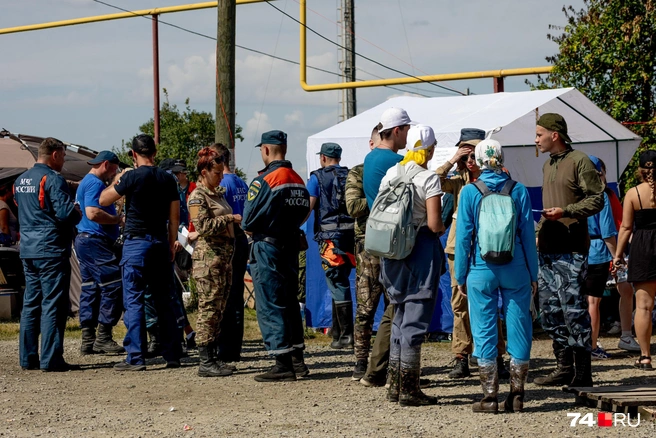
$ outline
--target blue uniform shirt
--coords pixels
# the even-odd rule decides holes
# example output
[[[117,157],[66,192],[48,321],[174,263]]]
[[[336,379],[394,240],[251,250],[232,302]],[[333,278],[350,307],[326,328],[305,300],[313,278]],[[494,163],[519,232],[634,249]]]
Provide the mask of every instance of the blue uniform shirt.
[[[225,199],[231,207],[234,215],[235,214],[243,215],[248,188],[247,184],[236,174],[224,174],[220,186],[226,188]]]
[[[36,163],[33,168],[29,169],[16,179],[14,188],[16,201],[18,205],[18,217],[21,231],[20,254],[21,258],[28,259],[70,257],[73,229],[80,219],[80,214],[74,209],[74,203],[65,180],[59,173],[42,163]]]
[[[116,211],[113,204],[107,207],[100,206],[99,201],[100,195],[106,186],[97,176],[90,173],[83,178],[77,190],[76,197],[76,203],[79,204],[82,214],[82,219],[77,226],[78,232],[107,237],[113,241],[117,239],[119,234],[119,226],[116,224],[100,224],[89,219],[86,214],[86,207],[93,207],[98,208],[111,215],[116,215]]]
[[[281,239],[288,239],[295,235],[298,235],[300,226],[309,213],[309,195],[302,178],[293,170],[290,162],[285,160],[278,160],[270,163],[250,184],[244,209],[242,227],[245,231]]]
[[[388,149],[376,148],[371,151],[365,158],[364,162],[363,177],[363,186],[369,209],[371,209],[374,201],[379,191],[381,182],[387,171],[389,169],[401,161],[404,157]]]
[[[614,258],[603,239],[618,235],[615,225],[609,198],[604,191],[604,207],[600,212],[592,216],[588,217],[588,228],[591,240],[588,258],[588,264],[600,264],[609,262]]]
[[[320,190],[318,178],[313,174],[311,174],[307,184],[307,189],[311,197],[319,198],[320,196]]]

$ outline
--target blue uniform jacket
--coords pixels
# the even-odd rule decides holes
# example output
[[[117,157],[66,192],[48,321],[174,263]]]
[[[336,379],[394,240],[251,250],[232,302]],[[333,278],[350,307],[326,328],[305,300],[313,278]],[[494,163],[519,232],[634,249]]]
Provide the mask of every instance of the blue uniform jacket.
[[[278,160],[270,163],[250,184],[244,209],[242,224],[244,231],[276,238],[287,239],[298,235],[300,226],[309,212],[309,194],[301,177],[293,170],[290,162],[285,160]]]
[[[57,172],[44,164],[36,163],[33,167],[18,177],[14,184],[15,199],[18,206],[18,214],[21,231],[20,250],[21,258],[30,259],[64,257],[70,257],[74,226],[80,221],[81,216],[76,210],[65,179]]]
[[[529,195],[525,186],[518,182],[510,193],[516,204],[517,222],[516,241],[513,260],[509,263],[504,265],[489,265],[496,267],[506,267],[511,271],[508,275],[512,275],[512,269],[527,269],[530,275],[531,281],[537,281],[538,271],[538,260],[535,236],[535,228]],[[455,262],[455,277],[459,285],[465,285],[471,262],[472,240],[479,212],[482,196],[478,189],[472,184],[468,184],[461,190],[460,195],[457,214]],[[509,177],[506,173],[497,174],[489,170],[484,170],[479,178],[485,183],[491,191],[500,191]],[[486,262],[482,259],[477,241],[473,245],[475,249],[474,261],[477,266],[487,266]]]

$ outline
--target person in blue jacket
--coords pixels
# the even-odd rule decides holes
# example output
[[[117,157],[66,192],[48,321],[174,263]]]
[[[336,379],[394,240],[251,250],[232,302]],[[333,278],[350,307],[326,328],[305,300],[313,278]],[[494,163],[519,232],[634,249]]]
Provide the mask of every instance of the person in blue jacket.
[[[308,215],[310,206],[309,195],[303,180],[292,168],[291,162],[285,160],[287,148],[287,133],[275,130],[263,133],[261,143],[256,146],[260,148],[262,159],[266,166],[250,184],[244,209],[242,225],[245,232],[251,234],[253,241],[250,257],[250,263],[257,305],[257,318],[266,349],[270,355],[275,356],[276,364],[267,372],[254,377],[259,382],[293,381],[310,373],[303,360],[304,335],[298,299],[298,265],[301,237],[300,226]]]
[[[20,256],[22,260],[26,282],[20,324],[19,350],[20,364],[24,370],[67,371],[78,367],[68,364],[63,357],[63,344],[66,321],[69,309],[69,290],[71,270],[70,259],[74,227],[82,217],[80,209],[74,203],[65,180],[59,173],[63,167],[66,154],[65,145],[57,139],[47,138],[39,145],[37,162],[32,168],[19,176],[14,184],[15,200],[18,205],[18,216],[21,233]],[[39,335],[41,335],[41,357],[38,349]]]
[[[492,264],[483,260],[476,232],[482,195],[475,185],[466,185],[461,192],[457,220],[455,263],[456,279],[461,292],[468,296],[472,331],[484,397],[481,401],[473,404],[473,412],[498,412],[498,376],[497,371],[498,299],[501,295],[507,327],[507,350],[511,357],[510,366],[510,393],[504,404],[506,412],[517,412],[523,410],[524,386],[527,378],[532,336],[531,300],[537,289],[538,265],[534,225],[529,195],[525,186],[517,182],[510,194],[515,204],[516,231],[514,255],[511,261],[505,264]],[[475,155],[482,172],[479,179],[484,182],[490,191],[499,192],[510,178],[503,167],[503,150],[497,141],[487,139],[476,145]]]

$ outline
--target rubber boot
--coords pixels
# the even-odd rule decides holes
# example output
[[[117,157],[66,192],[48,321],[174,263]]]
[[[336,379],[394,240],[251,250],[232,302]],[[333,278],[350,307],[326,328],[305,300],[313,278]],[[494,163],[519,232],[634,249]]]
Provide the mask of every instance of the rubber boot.
[[[593,385],[591,366],[591,353],[584,348],[574,348],[575,377],[568,386],[573,387],[592,387]]]
[[[472,403],[472,411],[475,413],[487,413],[498,414],[498,394],[499,382],[497,366],[497,362],[493,361],[489,363],[480,359],[478,360],[479,368],[479,373],[484,397],[480,401]]]
[[[95,354],[94,348],[94,343],[96,339],[96,333],[95,329],[91,328],[82,328],[82,337],[80,351],[80,355],[88,355]]]
[[[399,404],[402,406],[421,406],[436,405],[438,401],[436,397],[426,395],[421,391],[420,382],[421,366],[420,368],[421,345],[410,347],[408,352],[402,354],[400,377],[400,385]]]
[[[291,354],[293,367],[296,377],[307,377],[310,373],[309,369],[304,361],[304,351],[301,349],[294,349]]]
[[[254,381],[267,383],[269,382],[292,381],[296,381],[296,376],[294,372],[293,363],[291,353],[285,353],[276,356],[275,365],[267,372],[254,377]]]
[[[145,357],[148,358],[153,358],[157,357],[161,354],[161,350],[158,338],[158,329],[154,328],[148,330],[149,341],[147,345],[147,351]]]
[[[400,358],[397,357],[395,358],[390,357],[388,365],[387,373],[388,373],[387,381],[389,384],[387,395],[387,400],[391,402],[399,402],[400,386]]]
[[[212,360],[211,347],[207,346],[198,346],[199,355],[200,363],[198,371],[198,377],[222,377],[229,376],[233,373],[229,369],[221,367]]]
[[[508,413],[519,412],[523,411],[524,396],[525,392],[524,388],[528,375],[529,363],[517,363],[511,358],[510,365],[510,392],[504,403],[504,410]]]
[[[124,347],[115,342],[112,337],[112,326],[110,325],[100,323],[98,326],[98,334],[94,343],[93,347],[94,351],[101,353],[113,354],[117,354],[124,353],[125,351]]]
[[[336,307],[340,329],[340,334],[339,343],[341,348],[348,349],[354,349],[354,339],[353,334],[354,330],[353,311],[353,305],[351,301],[338,303],[337,302]]]
[[[546,376],[537,378],[533,380],[534,384],[545,386],[560,386],[569,385],[572,381],[575,375],[573,366],[574,362],[573,352],[572,348],[568,347],[566,348],[554,343],[554,353],[557,361],[556,368],[553,372]]]
[[[340,332],[339,320],[337,314],[336,305],[334,300],[332,300],[332,330],[331,328],[332,341],[330,345],[332,349],[341,349],[342,347],[340,343],[341,331]]]

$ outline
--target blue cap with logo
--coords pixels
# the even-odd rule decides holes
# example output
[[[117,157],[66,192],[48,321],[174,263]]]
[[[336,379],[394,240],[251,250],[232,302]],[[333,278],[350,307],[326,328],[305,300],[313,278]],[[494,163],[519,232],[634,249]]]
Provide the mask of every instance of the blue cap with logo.
[[[275,145],[287,145],[287,134],[282,131],[278,130],[274,130],[263,133],[261,137],[261,142],[254,147],[260,147],[264,144]]]

